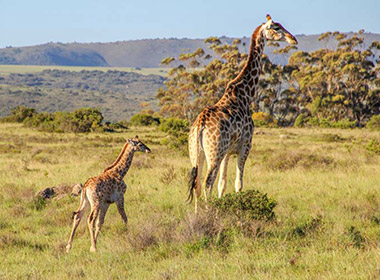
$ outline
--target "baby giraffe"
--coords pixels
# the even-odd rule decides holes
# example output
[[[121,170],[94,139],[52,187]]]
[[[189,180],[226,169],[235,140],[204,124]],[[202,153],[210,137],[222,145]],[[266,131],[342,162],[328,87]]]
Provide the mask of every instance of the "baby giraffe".
[[[103,224],[106,213],[111,203],[115,202],[118,210],[124,222],[127,224],[128,220],[124,208],[124,194],[127,187],[123,180],[131,164],[135,152],[138,151],[149,153],[152,151],[138,139],[138,135],[135,138],[127,140],[121,152],[115,162],[105,169],[100,175],[88,179],[84,185],[81,194],[81,199],[79,209],[73,213],[73,227],[66,249],[67,253],[71,248],[75,231],[81,220],[89,203],[91,207],[91,211],[88,217],[88,223],[91,239],[91,245],[90,252],[96,252],[96,243],[99,232]],[[95,231],[95,221],[98,219]]]

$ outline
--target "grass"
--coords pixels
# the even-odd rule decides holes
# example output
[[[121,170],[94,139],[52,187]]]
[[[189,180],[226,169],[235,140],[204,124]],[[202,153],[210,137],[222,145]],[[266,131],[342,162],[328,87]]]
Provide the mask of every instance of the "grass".
[[[92,71],[96,70],[101,71],[106,71],[110,70],[115,71],[135,72],[144,75],[148,75],[153,74],[155,75],[166,76],[168,72],[168,68],[144,68],[122,67],[96,67],[74,66],[55,66],[25,65],[0,65],[0,75],[7,75],[13,73],[21,74],[30,73],[35,73],[40,72],[47,69],[53,69],[71,71],[78,71],[78,72],[83,70]]]
[[[379,139],[380,133],[366,130],[308,129],[257,129],[261,132],[254,136],[253,147],[245,169],[245,190],[254,189],[266,193],[277,201],[275,222],[253,221],[243,229],[233,225],[233,220],[218,220],[214,214],[205,210],[195,217],[192,205],[185,204],[188,172],[190,167],[188,158],[181,153],[160,144],[165,135],[152,128],[131,128],[127,132],[108,134],[49,134],[27,129],[17,124],[3,124],[0,128],[0,279],[64,279],[68,278],[81,279],[378,279],[380,275],[380,222],[380,155],[365,148],[372,139]],[[47,187],[84,182],[88,177],[96,175],[117,157],[125,138],[136,135],[153,150],[151,154],[137,154],[125,180],[128,186],[125,196],[126,212],[129,218],[129,226],[125,227],[114,205],[110,207],[99,240],[97,254],[89,253],[90,241],[87,226],[84,220],[79,227],[70,254],[65,254],[65,247],[71,228],[71,214],[79,205],[79,198],[68,196],[42,204],[35,200],[35,193]],[[227,192],[233,191],[236,158],[230,161]]]

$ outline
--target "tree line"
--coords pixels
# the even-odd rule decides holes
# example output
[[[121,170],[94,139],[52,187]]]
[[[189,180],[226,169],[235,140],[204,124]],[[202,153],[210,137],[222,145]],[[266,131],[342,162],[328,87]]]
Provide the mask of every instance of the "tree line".
[[[264,55],[259,89],[252,108],[254,122],[285,126],[294,125],[298,126],[313,125],[329,127],[339,126],[348,127],[363,126],[373,117],[380,114],[380,94],[379,57],[380,42],[375,41],[365,46],[363,36],[365,31],[361,30],[351,36],[338,32],[326,32],[319,37],[320,41],[324,42],[326,47],[312,52],[298,51],[295,46],[288,46],[281,48],[278,43],[274,43],[276,54],[283,55],[292,52],[287,64],[281,65],[273,63]],[[238,38],[230,44],[221,42],[217,37],[211,37],[205,40],[212,54],[206,54],[205,50],[200,48],[190,53],[183,53],[178,58],[170,57],[163,60],[162,64],[172,66],[168,78],[165,82],[165,87],[159,90],[157,96],[163,116],[185,119],[191,122],[204,107],[212,105],[223,95],[227,83],[239,73],[244,65],[248,55],[239,51],[246,46]]]

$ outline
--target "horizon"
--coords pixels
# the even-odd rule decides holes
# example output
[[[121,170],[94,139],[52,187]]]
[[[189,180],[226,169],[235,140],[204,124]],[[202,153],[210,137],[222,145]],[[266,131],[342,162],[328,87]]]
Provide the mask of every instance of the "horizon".
[[[165,0],[158,2],[150,0],[139,3],[131,3],[121,0],[111,0],[105,3],[99,0],[84,0],[80,1],[68,0],[64,3],[45,0],[39,0],[32,2],[23,0],[16,2],[6,2],[0,11],[0,48],[13,47],[23,47],[47,44],[51,42],[68,44],[73,43],[106,43],[122,41],[161,39],[200,39],[212,36],[235,38],[250,37],[255,27],[265,21],[265,16],[268,12],[275,21],[279,22],[294,35],[315,35],[330,31],[337,31],[345,33],[354,32],[364,29],[367,33],[380,34],[380,26],[378,22],[380,15],[380,2],[375,0],[367,0],[359,3],[353,0],[347,0],[342,4],[337,1],[321,0],[306,4],[303,0],[295,0],[290,3],[284,3],[279,0],[274,0],[269,3],[254,3],[248,0],[240,0],[231,5],[228,0],[212,1],[204,3],[200,0],[195,0],[190,3],[180,3],[170,0]]]
[[[44,42],[32,45],[16,46],[11,46],[11,45],[4,47],[0,47],[0,49],[13,48],[19,48],[32,47],[51,44],[106,44],[122,42],[136,41],[153,40],[203,40],[207,38],[208,37],[200,38],[194,38],[184,37],[180,38],[176,37],[171,37],[167,38],[165,37],[162,37],[158,38],[146,38],[130,39],[114,41],[97,41],[85,42],[71,41],[67,42],[55,41]],[[215,37],[222,38],[228,38],[232,39],[237,38],[250,38],[250,36],[234,37],[227,36],[225,35],[220,35],[222,36],[217,36]],[[296,34],[293,36],[317,36],[322,34],[326,32],[320,32],[322,33],[310,34]],[[367,31],[363,33],[365,34],[380,35],[380,31],[379,33],[373,32],[367,32]],[[357,33],[357,31],[348,31],[346,32],[342,32],[340,33],[348,34],[353,33]]]

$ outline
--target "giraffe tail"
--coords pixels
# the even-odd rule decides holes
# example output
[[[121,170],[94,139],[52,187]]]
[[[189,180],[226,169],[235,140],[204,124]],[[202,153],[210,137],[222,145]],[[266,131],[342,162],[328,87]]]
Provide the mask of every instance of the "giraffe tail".
[[[187,200],[188,203],[191,203],[193,199],[194,193],[195,188],[196,188],[197,183],[196,179],[197,181],[198,170],[198,166],[194,167],[193,167],[190,174],[189,183],[189,189],[188,187],[189,194]]]
[[[200,154],[199,155],[201,149],[203,149],[203,131],[205,127],[206,118],[206,114],[204,113],[200,116],[201,120],[195,128],[196,130],[195,134],[195,138],[193,138],[193,142],[195,145],[194,150],[193,148],[193,153],[195,153],[196,162],[193,162],[193,167],[190,173],[189,181],[188,186],[188,190],[189,194],[187,200],[188,203],[191,203],[194,197],[194,192],[199,182],[197,182],[198,176],[198,171],[199,173],[198,167],[199,161],[198,161]]]
[[[86,192],[85,188],[87,181],[83,186],[82,190],[81,191],[81,197],[80,204],[77,211],[74,211],[72,214],[72,219],[74,219],[75,215],[77,215],[79,213],[80,209],[82,209],[83,204],[85,201]]]

